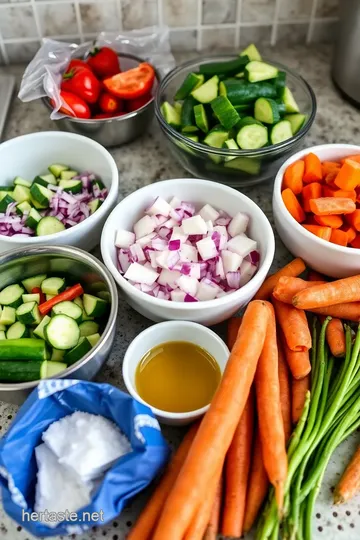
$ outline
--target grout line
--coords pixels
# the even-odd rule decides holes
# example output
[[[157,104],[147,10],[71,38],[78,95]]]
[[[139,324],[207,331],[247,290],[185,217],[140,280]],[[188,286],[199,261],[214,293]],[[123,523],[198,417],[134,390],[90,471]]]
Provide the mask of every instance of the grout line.
[[[235,49],[239,49],[240,45],[240,41],[241,27],[240,25],[241,21],[242,4],[242,0],[238,0],[237,2],[236,9],[236,16],[235,41]]]
[[[39,37],[34,37],[36,38],[11,38],[3,39],[3,43],[6,45],[7,44],[23,44],[30,43],[39,42]],[[59,40],[70,39],[79,39],[80,37],[79,35],[75,34],[72,34],[68,35],[51,35],[47,36],[48,38],[56,40],[59,39]]]
[[[82,21],[81,16],[79,1],[78,0],[74,0],[74,5],[76,20],[78,32],[80,38],[80,42],[83,43],[84,43],[84,38]]]
[[[164,23],[163,10],[163,4],[162,0],[158,0],[157,2],[158,12],[158,23],[159,27],[162,27]]]
[[[197,9],[197,42],[196,49],[199,53],[202,49],[202,23],[203,9],[202,0],[198,0]]]
[[[0,51],[4,64],[7,65],[9,64],[9,60],[5,45],[1,32],[0,33]]]
[[[277,40],[277,30],[279,22],[279,16],[281,4],[281,0],[276,0],[274,14],[272,29],[270,43],[271,47],[275,45]]]
[[[119,23],[119,27],[118,28],[120,32],[123,28],[122,11],[122,9],[121,0],[117,0],[116,3],[116,9],[118,16]]]
[[[310,16],[310,20],[308,28],[308,30],[306,38],[306,43],[308,44],[311,42],[313,34],[315,19],[317,9],[318,1],[319,0],[313,0],[312,5],[311,13]]]

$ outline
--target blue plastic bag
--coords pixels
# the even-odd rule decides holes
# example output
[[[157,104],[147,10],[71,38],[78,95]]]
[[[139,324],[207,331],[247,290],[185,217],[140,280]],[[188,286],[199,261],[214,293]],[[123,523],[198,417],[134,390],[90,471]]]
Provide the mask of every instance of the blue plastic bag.
[[[114,519],[133,496],[145,488],[165,464],[169,455],[169,448],[161,433],[159,425],[150,408],[140,403],[111,385],[72,380],[59,379],[42,381],[22,406],[6,435],[0,440],[0,479],[4,509],[12,518],[35,536],[51,536],[73,534],[79,534],[93,526],[98,526]],[[115,423],[128,438],[133,451],[121,457],[105,475],[104,479],[95,492],[91,503],[79,511],[77,519],[69,519],[52,528],[35,520],[30,520],[27,513],[33,513],[37,468],[34,450],[42,441],[42,433],[55,421],[76,411],[81,411],[104,416]],[[102,520],[95,514],[93,520],[90,514],[102,512]]]

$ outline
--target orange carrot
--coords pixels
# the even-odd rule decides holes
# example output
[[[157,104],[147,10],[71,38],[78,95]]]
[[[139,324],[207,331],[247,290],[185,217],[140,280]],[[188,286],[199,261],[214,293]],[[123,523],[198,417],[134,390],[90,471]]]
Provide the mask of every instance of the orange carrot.
[[[340,161],[341,164],[344,164],[347,159],[350,159],[352,161],[359,162],[360,164],[360,154],[355,154],[357,155],[350,155],[343,158]]]
[[[308,275],[308,281],[318,281],[325,282],[325,279],[323,275],[319,273],[314,270],[309,270]]]
[[[305,171],[303,177],[304,183],[319,182],[323,181],[322,180],[322,171],[321,162],[319,158],[314,153],[310,153],[304,157],[305,167]]]
[[[302,180],[304,172],[305,165],[303,160],[298,160],[287,167],[287,168],[284,174],[283,183],[282,188],[284,189],[288,188],[296,195],[301,193],[303,185],[303,180]]]
[[[223,480],[221,476],[218,484],[215,496],[215,500],[213,504],[209,521],[204,537],[204,540],[216,540],[219,531],[220,525],[220,520],[222,504],[223,486]]]
[[[202,421],[187,458],[166,501],[152,540],[182,540],[194,516],[194,512],[207,492],[208,486],[221,465],[233,438],[237,426],[246,404],[255,373],[257,364],[264,344],[269,314],[267,304],[261,301],[251,301],[247,307],[238,334],[236,342],[232,350],[219,386]]]
[[[310,376],[308,375],[300,380],[292,378],[292,421],[294,425],[298,422],[301,416],[306,398],[306,395],[310,388]]]
[[[288,366],[285,359],[281,341],[278,338],[277,342],[278,352],[278,372],[280,392],[280,399],[281,407],[284,429],[285,439],[285,443],[287,443],[290,437],[292,431],[291,410],[291,397],[290,376]]]
[[[335,504],[342,504],[348,501],[352,498],[359,493],[360,489],[360,445],[352,457],[335,489],[334,494],[334,500]]]
[[[356,188],[360,183],[360,163],[357,162],[348,158],[344,162],[335,180],[336,186],[343,190],[352,190]]]
[[[243,317],[233,317],[228,320],[227,329],[227,342],[229,350],[231,351],[236,341],[237,335],[241,324],[242,318]]]
[[[322,189],[322,196],[325,197],[334,197],[334,194],[336,190],[332,187],[328,185],[324,185]]]
[[[303,227],[307,230],[313,234],[326,241],[330,241],[331,231],[332,230],[330,227],[326,227],[318,225],[311,225],[303,224]]]
[[[293,351],[288,347],[285,339],[282,334],[282,342],[286,360],[293,377],[293,378],[297,379],[301,379],[310,373],[311,367],[309,355],[309,351],[297,352]]]
[[[345,198],[349,198],[355,202],[357,198],[357,195],[355,190],[352,190],[348,191],[337,189],[339,190],[335,190],[333,196],[336,197]]]
[[[238,537],[242,536],[248,480],[251,462],[251,457],[254,417],[254,397],[252,392],[251,392],[244,410],[236,430],[225,461],[225,486],[223,515],[221,531],[224,536]]]
[[[346,344],[344,328],[341,320],[337,318],[334,318],[330,320],[326,329],[326,338],[331,352],[333,356],[338,357],[344,356],[346,349]]]
[[[271,483],[274,487],[275,491],[275,497],[280,515],[283,508],[285,482],[287,475],[287,459],[285,437],[280,398],[280,388],[278,370],[278,355],[275,314],[273,306],[269,303],[268,307],[270,315],[268,321],[266,336],[262,352],[259,359],[255,377],[255,383],[257,403],[259,427],[263,453],[264,465]]]
[[[321,307],[326,307],[332,305],[341,304],[345,302],[354,302],[360,300],[360,275],[356,275],[351,277],[341,279],[306,289],[296,294],[293,299],[293,305],[299,309],[309,309]]]
[[[356,232],[352,227],[348,225],[344,225],[341,229],[343,231],[347,234],[347,238],[349,244],[350,243],[356,238]]]
[[[323,161],[322,164],[322,171],[323,177],[326,177],[327,174],[335,170],[339,170],[341,166],[338,162],[328,161]]]
[[[352,213],[346,216],[346,219],[350,226],[357,231],[360,231],[360,209],[359,209],[357,210],[356,210]]]
[[[305,269],[305,264],[303,260],[299,258],[295,258],[281,269],[267,278],[262,285],[255,296],[255,299],[261,299],[265,300],[270,298],[271,295],[276,284],[280,277],[285,276],[295,277],[300,275]]]
[[[348,237],[347,233],[338,229],[332,229],[332,230],[330,238],[330,242],[339,245],[344,246],[346,247],[348,243]]]
[[[335,186],[334,182],[340,169],[339,167],[338,169],[334,169],[327,173],[324,179],[325,180],[325,184],[329,186]]]
[[[313,182],[313,183],[306,185],[302,190],[302,194],[303,208],[305,212],[310,212],[310,199],[314,199],[319,198],[322,196],[322,188],[321,184],[317,182]]]
[[[355,202],[348,198],[328,197],[323,197],[316,199],[310,199],[310,208],[312,212],[316,215],[327,215],[346,214],[350,214],[354,212],[356,208]]]
[[[336,305],[331,305],[326,307],[316,308],[312,308],[308,310],[319,315],[329,316],[342,319],[345,319],[356,322],[360,322],[360,302],[352,302],[350,303],[344,303]]]
[[[341,227],[343,223],[341,216],[337,215],[327,215],[321,216],[315,215],[314,218],[317,223],[322,226],[329,227],[333,229],[337,229]],[[309,184],[312,185],[314,184]]]
[[[311,281],[306,281],[300,278],[283,276],[278,281],[274,289],[273,294],[274,298],[279,301],[288,304],[292,304],[292,299],[294,295],[300,291],[318,284],[322,284],[326,282],[323,279],[317,282]]]
[[[246,509],[244,523],[244,533],[247,533],[252,527],[258,515],[267,494],[269,482],[268,477],[263,460],[260,434],[258,428],[257,431],[254,446],[252,463],[248,486],[248,490],[246,504]]]
[[[304,212],[295,194],[288,188],[283,191],[281,195],[284,203],[287,209],[294,219],[300,223],[304,221],[306,217]]]
[[[356,249],[360,249],[360,234],[357,234],[355,238],[351,241],[351,246]]]
[[[273,303],[275,310],[277,319],[285,338],[287,344],[290,349],[295,352],[301,352],[309,350],[311,347],[311,335],[305,313],[302,309],[297,309],[290,305],[279,301],[273,297]]]
[[[159,483],[155,489],[150,499],[131,530],[127,538],[129,540],[149,540],[152,536],[152,534],[163,508],[163,506],[170,492],[182,466],[187,456],[199,426],[199,422],[195,422],[189,429],[177,450],[171,459]]]

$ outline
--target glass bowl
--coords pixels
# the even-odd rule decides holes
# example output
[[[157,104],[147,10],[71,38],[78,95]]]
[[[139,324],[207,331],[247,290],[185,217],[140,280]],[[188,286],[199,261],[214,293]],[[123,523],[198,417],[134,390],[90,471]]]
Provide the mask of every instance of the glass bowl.
[[[198,71],[200,65],[206,63],[226,61],[234,58],[234,55],[217,55],[190,61],[172,70],[161,82],[157,90],[155,98],[155,115],[165,136],[170,152],[179,163],[189,172],[196,177],[217,181],[235,187],[249,187],[273,179],[281,164],[292,154],[297,150],[313,122],[316,114],[316,97],[311,87],[302,77],[283,65],[270,60],[266,60],[280,70],[286,72],[286,83],[292,91],[302,113],[306,115],[306,121],[300,130],[291,138],[283,142],[254,150],[234,150],[213,148],[201,143],[194,142],[177,131],[166,122],[160,110],[161,105],[165,100],[173,104],[175,94],[188,73]]]

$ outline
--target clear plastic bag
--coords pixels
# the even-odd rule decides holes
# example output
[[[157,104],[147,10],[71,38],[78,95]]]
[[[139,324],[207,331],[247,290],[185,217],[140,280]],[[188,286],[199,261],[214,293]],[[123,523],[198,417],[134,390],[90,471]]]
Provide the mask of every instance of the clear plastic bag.
[[[171,52],[169,37],[169,31],[167,27],[149,27],[144,29],[118,33],[112,32],[101,32],[94,42],[89,42],[79,45],[72,43],[60,42],[47,38],[43,39],[42,45],[24,72],[18,96],[24,103],[47,96],[53,100],[55,105],[51,115],[51,119],[64,118],[63,114],[58,112],[61,105],[60,94],[60,86],[63,72],[72,58],[85,58],[94,47],[109,46],[119,53],[132,54],[152,64],[156,69],[161,78],[176,65]]]

